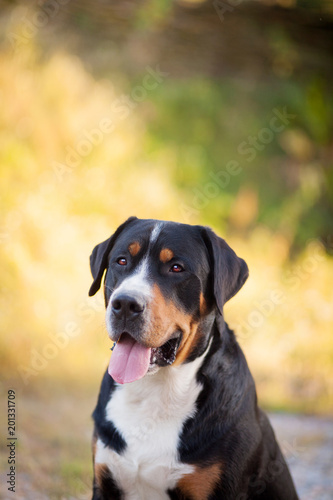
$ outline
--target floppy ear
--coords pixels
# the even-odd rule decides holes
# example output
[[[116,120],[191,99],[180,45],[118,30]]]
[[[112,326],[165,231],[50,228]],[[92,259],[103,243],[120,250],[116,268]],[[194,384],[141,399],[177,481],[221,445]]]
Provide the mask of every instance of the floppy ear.
[[[116,240],[119,235],[128,224],[137,219],[137,217],[131,217],[124,222],[124,223],[120,225],[116,231],[110,238],[103,242],[99,244],[94,248],[90,257],[90,266],[92,275],[94,279],[89,291],[89,296],[92,296],[99,290],[104,272],[106,270],[108,262],[108,256]]]
[[[210,255],[213,279],[213,287],[214,295],[217,307],[222,316],[223,305],[239,291],[248,277],[249,273],[248,267],[245,261],[237,256],[236,254],[224,240],[216,235],[209,227],[204,228],[203,237]]]

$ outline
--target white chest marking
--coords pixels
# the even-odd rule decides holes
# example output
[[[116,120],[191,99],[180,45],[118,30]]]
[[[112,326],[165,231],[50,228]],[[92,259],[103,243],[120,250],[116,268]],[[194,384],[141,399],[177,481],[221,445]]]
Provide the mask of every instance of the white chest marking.
[[[97,440],[95,462],[108,465],[116,482],[124,493],[125,500],[169,500],[166,491],[175,487],[179,479],[185,474],[190,474],[194,470],[193,466],[182,463],[178,460],[177,451],[179,436],[185,421],[196,413],[195,402],[202,388],[195,378],[196,373],[202,362],[205,354],[192,362],[175,367],[167,367],[160,370],[154,375],[122,386],[118,386],[106,408],[107,419],[112,421],[127,443],[127,447],[123,453],[119,454],[105,446],[101,440]]]

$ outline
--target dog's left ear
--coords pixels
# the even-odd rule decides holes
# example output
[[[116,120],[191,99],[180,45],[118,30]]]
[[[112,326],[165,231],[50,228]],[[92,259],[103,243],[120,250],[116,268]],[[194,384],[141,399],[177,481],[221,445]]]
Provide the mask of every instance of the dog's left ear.
[[[222,316],[223,305],[239,291],[245,282],[249,275],[248,267],[245,261],[237,256],[225,240],[219,237],[208,227],[204,227],[202,235],[208,250],[211,262],[211,270],[213,278],[213,288],[216,305]]]
[[[94,279],[89,291],[89,296],[93,296],[100,288],[104,272],[107,268],[108,262],[108,256],[117,238],[124,228],[133,221],[138,219],[135,217],[131,217],[118,227],[118,228],[114,234],[109,238],[103,242],[99,244],[94,248],[90,257],[90,266],[92,275]]]

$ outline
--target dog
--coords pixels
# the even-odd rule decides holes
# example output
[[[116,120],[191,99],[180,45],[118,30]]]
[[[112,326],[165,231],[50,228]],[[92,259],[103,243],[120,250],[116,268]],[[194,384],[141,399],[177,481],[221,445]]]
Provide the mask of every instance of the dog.
[[[105,272],[104,289],[107,331],[114,345],[109,366],[104,375],[96,407],[94,411],[93,461],[94,465],[93,500],[298,500],[292,479],[267,417],[258,407],[255,385],[241,349],[224,319],[222,306],[239,291],[248,277],[248,266],[229,246],[208,227],[130,217],[105,241],[95,247],[90,257],[93,280],[89,293],[90,297],[99,290]]]

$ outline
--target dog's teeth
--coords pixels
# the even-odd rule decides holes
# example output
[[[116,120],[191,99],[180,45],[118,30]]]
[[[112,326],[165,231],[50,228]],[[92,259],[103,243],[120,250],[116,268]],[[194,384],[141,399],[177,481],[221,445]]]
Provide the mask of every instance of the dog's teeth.
[[[165,357],[164,355],[163,357],[164,361],[168,364],[171,365],[173,363],[174,359],[170,359]]]

